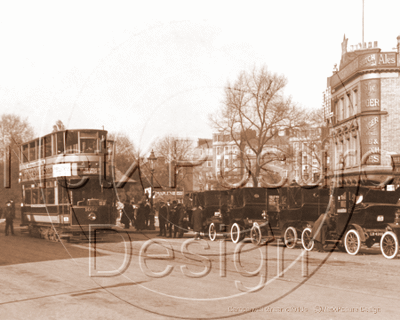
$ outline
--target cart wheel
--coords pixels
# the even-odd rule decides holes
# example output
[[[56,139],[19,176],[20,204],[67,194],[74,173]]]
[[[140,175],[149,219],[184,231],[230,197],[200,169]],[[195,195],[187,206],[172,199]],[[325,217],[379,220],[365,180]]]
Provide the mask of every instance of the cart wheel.
[[[383,256],[388,259],[392,259],[396,257],[399,249],[398,240],[397,236],[392,231],[388,231],[384,233],[384,234],[381,238],[380,245]]]
[[[215,224],[213,223],[212,222],[209,226],[209,238],[211,241],[215,241],[216,237],[217,237],[217,233]]]
[[[303,248],[307,251],[312,251],[314,247],[314,241],[312,238],[312,232],[311,228],[308,227],[303,230],[301,238]]]
[[[238,223],[234,223],[231,228],[231,238],[232,242],[236,244],[237,243],[244,239],[244,232],[241,227],[240,227]]]
[[[348,230],[345,236],[345,242],[344,240],[346,250],[348,254],[352,255],[356,255],[359,252],[361,245],[360,237],[357,231],[353,229],[349,229],[351,230]]]
[[[251,227],[250,236],[251,240],[254,245],[260,245],[262,239],[262,235],[260,226],[258,225],[253,225],[252,229]]]
[[[297,242],[297,232],[295,228],[291,226],[290,226],[285,230],[284,237],[284,242],[287,248],[291,249],[295,247]]]

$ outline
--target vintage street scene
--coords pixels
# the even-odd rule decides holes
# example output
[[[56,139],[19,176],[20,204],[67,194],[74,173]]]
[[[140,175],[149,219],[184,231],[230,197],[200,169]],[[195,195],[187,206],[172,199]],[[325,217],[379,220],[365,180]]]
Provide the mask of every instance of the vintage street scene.
[[[286,0],[278,3],[269,1],[208,3],[176,1],[98,3],[93,1],[62,4],[43,2],[6,5],[0,14],[5,47],[0,76],[0,182],[0,319],[398,319],[400,310],[400,31],[397,14],[400,5],[393,1],[356,0],[331,2]]]

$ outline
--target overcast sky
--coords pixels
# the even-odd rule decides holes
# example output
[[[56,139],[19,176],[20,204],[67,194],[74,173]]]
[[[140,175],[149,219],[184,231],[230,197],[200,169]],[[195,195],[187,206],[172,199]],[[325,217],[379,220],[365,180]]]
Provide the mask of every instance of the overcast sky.
[[[2,1],[0,9],[0,113],[14,113],[27,118],[39,136],[51,132],[53,124],[60,118],[68,128],[94,128],[126,132],[141,149],[146,150],[155,138],[168,134],[190,137],[211,137],[212,131],[206,116],[221,107],[224,85],[235,78],[241,70],[249,70],[254,66],[267,65],[271,71],[284,74],[289,82],[285,92],[298,104],[310,108],[319,108],[322,102],[322,93],[326,88],[326,78],[332,74],[334,64],[340,62],[343,34],[349,39],[349,46],[361,42],[362,30],[362,0],[310,1],[304,0],[256,1],[49,1]],[[378,46],[384,51],[391,51],[396,45],[396,38],[400,33],[400,0],[365,0],[365,41],[378,41]]]

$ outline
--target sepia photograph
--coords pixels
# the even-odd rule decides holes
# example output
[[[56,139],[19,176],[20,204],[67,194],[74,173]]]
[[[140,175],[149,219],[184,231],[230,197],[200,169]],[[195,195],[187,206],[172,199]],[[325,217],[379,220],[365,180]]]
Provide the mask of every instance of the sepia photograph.
[[[400,311],[400,47],[399,1],[392,0],[349,0],[159,1],[64,1],[0,1],[0,319],[67,319],[363,319],[398,319]]]

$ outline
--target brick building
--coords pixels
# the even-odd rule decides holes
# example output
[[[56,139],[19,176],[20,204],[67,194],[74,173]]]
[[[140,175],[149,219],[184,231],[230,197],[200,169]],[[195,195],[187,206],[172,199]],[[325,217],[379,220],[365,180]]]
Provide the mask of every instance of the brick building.
[[[368,180],[383,181],[392,168],[392,161],[400,151],[400,140],[398,136],[400,132],[400,64],[399,53],[400,35],[397,39],[397,51],[384,52],[377,46],[377,42],[354,46],[351,46],[351,50],[347,52],[347,41],[345,37],[342,44],[342,55],[339,70],[335,70],[332,76],[327,78],[327,89],[324,95],[325,116],[330,130],[331,143],[333,159],[332,168],[336,174],[340,173],[343,177],[343,182],[348,185],[356,184],[360,173],[360,166],[368,176]]]

